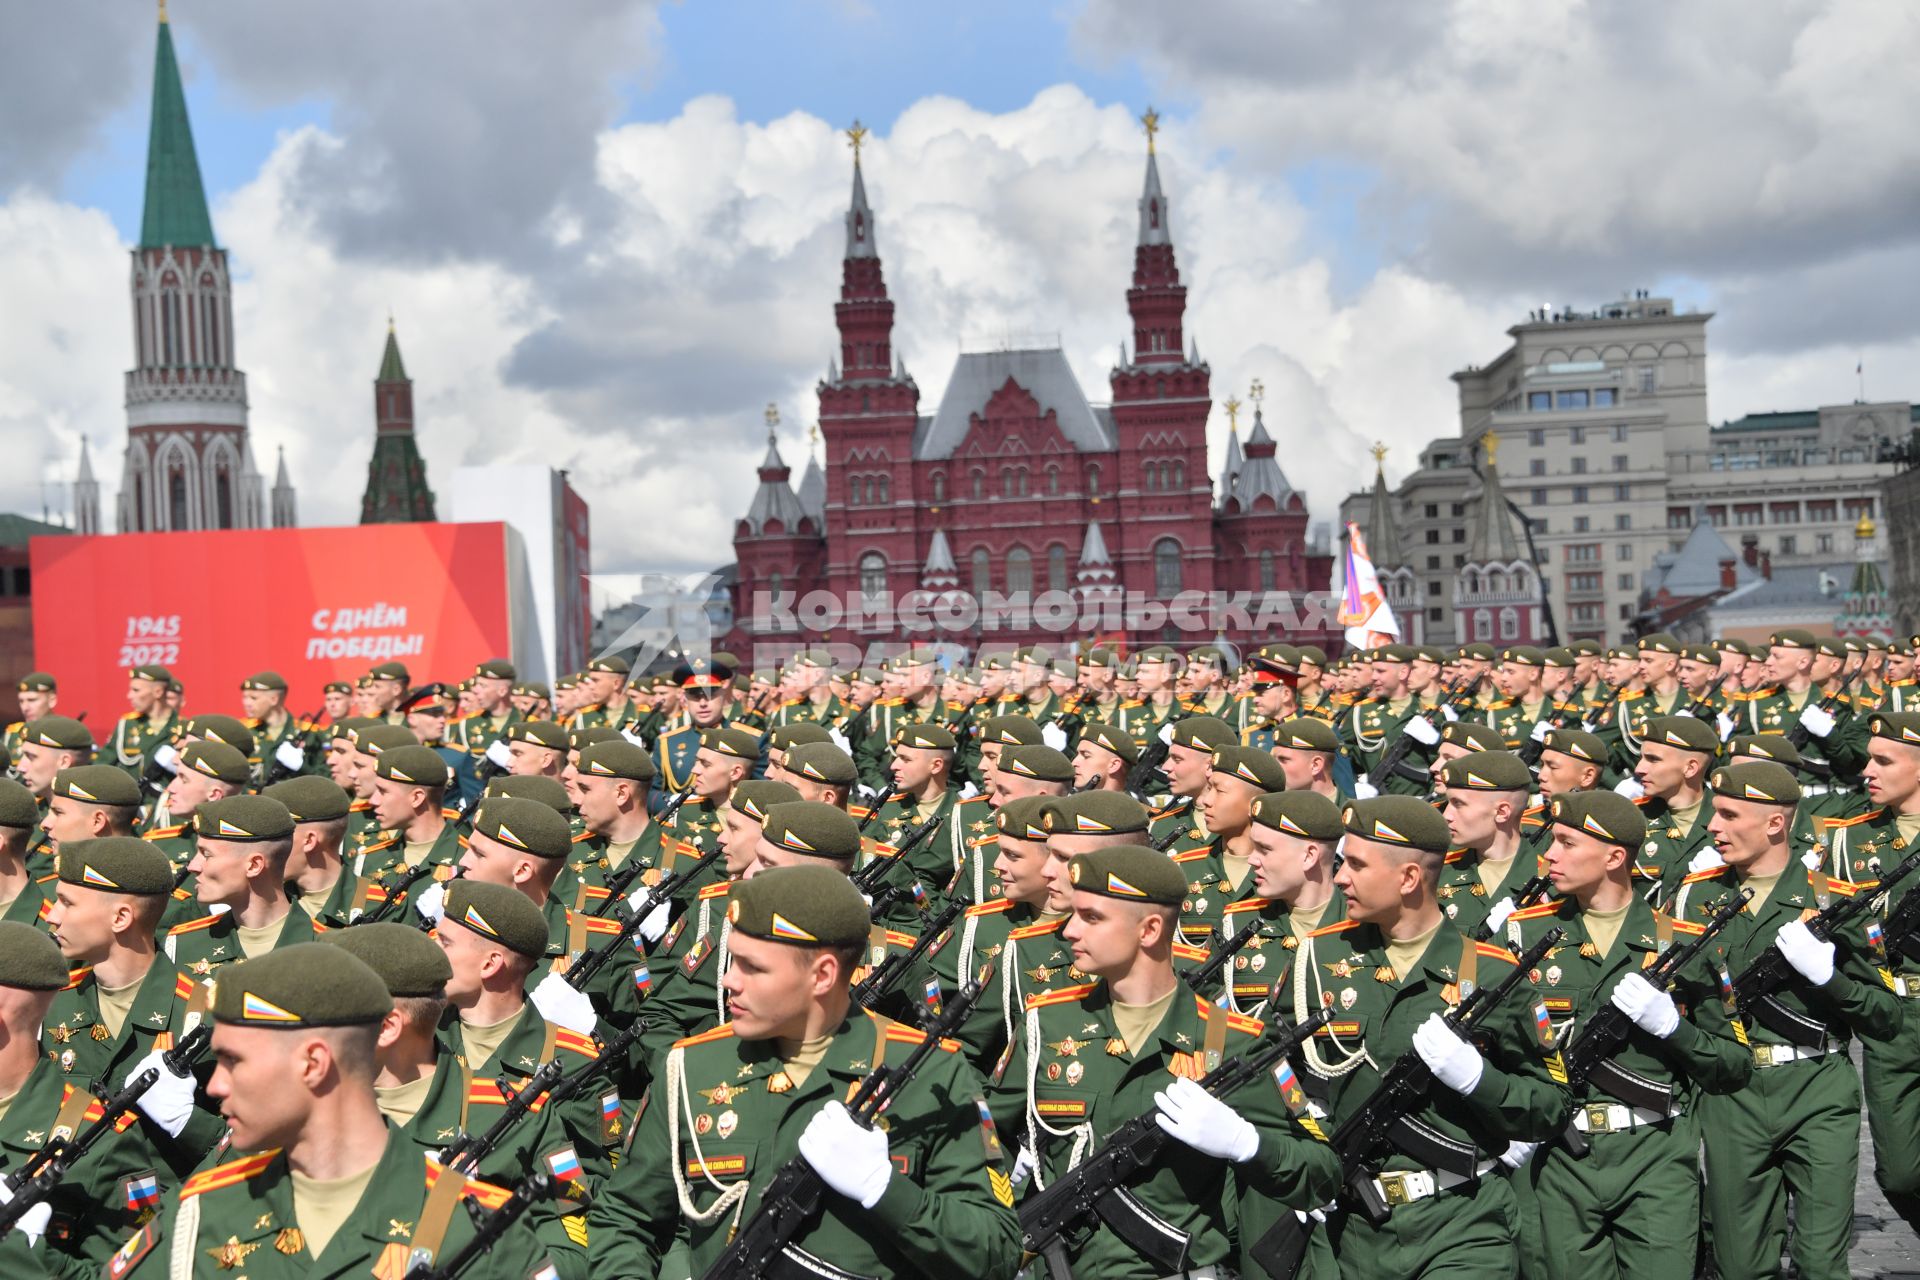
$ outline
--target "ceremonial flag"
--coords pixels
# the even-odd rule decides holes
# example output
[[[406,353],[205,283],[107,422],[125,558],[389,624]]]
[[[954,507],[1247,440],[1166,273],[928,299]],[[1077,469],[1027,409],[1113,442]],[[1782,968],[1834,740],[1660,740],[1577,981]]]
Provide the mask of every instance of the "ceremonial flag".
[[[1401,634],[1399,625],[1387,603],[1366,547],[1364,537],[1356,524],[1348,522],[1345,553],[1335,557],[1333,591],[1339,597],[1338,620],[1344,628],[1347,644],[1358,649],[1369,649],[1398,640]]]

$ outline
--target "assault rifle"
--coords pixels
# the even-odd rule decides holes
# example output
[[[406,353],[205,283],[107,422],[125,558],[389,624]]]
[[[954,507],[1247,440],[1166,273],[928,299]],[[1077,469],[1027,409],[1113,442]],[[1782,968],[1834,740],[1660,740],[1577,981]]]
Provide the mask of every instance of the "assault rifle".
[[[892,987],[937,941],[940,935],[956,921],[968,903],[955,896],[925,924],[912,946],[906,951],[889,954],[870,970],[851,990],[852,1002],[860,1008],[871,1009]]]
[[[634,884],[648,869],[640,860],[630,857],[627,864],[607,880],[605,887],[608,892],[597,909],[588,913],[599,917],[603,917],[616,911],[616,906],[627,894]],[[653,817],[650,824],[662,824],[670,820],[691,790],[690,782],[687,787],[675,794],[660,814]]]
[[[1377,792],[1393,777],[1414,746],[1420,745],[1420,740],[1407,731],[1407,725],[1402,725],[1398,735],[1392,744],[1385,749],[1376,763],[1366,776],[1366,780]],[[1435,733],[1437,742],[1437,732],[1428,721],[1428,728]],[[1422,719],[1417,714],[1411,719]]]
[[[874,804],[858,824],[858,830],[863,836],[869,825],[877,818],[880,811],[888,804],[906,800],[911,794],[905,791],[891,791],[876,798]]]
[[[1168,756],[1172,725],[1195,714],[1191,709],[1181,708],[1175,700],[1176,714],[1171,715],[1141,752],[1136,762],[1129,770],[1126,781],[1126,790],[1138,795],[1149,781],[1157,775],[1162,764]]]
[[[1204,996],[1208,985],[1213,982],[1257,933],[1262,923],[1256,916],[1247,925],[1226,940],[1201,964],[1182,973],[1182,977],[1191,990]]]
[[[1920,962],[1920,892],[1909,892],[1889,914],[1884,927],[1884,945],[1890,957],[1897,954],[1909,960]],[[1874,896],[1879,896],[1877,888]]]
[[[849,878],[862,893],[871,896],[876,893],[880,884],[895,867],[902,864],[906,854],[930,836],[951,816],[951,810],[941,810],[911,830],[890,856],[875,856],[867,864],[851,874]]]
[[[426,1258],[414,1263],[404,1274],[403,1280],[456,1280],[493,1247],[533,1205],[553,1195],[557,1188],[553,1175],[543,1170],[529,1175],[516,1184],[508,1200],[497,1210],[490,1212],[480,1208],[471,1197],[462,1200],[473,1223],[474,1235],[439,1266]]]
[[[623,903],[614,908],[621,921],[620,928],[597,947],[583,953],[567,970],[564,980],[576,990],[584,990],[587,984],[623,947],[627,946],[645,918],[663,903],[669,901],[681,887],[703,872],[722,856],[723,849],[717,846],[690,865],[666,875],[650,888],[637,907],[628,907]]]
[[[1142,1205],[1126,1188],[1157,1164],[1173,1138],[1157,1123],[1157,1112],[1149,1111],[1125,1121],[1083,1162],[1022,1203],[1019,1211],[1023,1251],[1045,1259],[1050,1280],[1072,1280],[1066,1253],[1066,1239],[1100,1220],[1160,1274],[1176,1274],[1185,1271],[1190,1238]],[[1332,1010],[1320,1009],[1291,1028],[1212,1069],[1198,1084],[1210,1094],[1223,1100],[1248,1083],[1264,1077],[1303,1040],[1332,1018]]]
[[[1804,723],[1805,708],[1786,735],[1789,742],[1797,751],[1804,752],[1812,740],[1813,733]],[[1839,692],[1821,697],[1814,705],[1830,715],[1848,703],[1844,684]]]
[[[702,1274],[702,1280],[759,1280],[772,1274],[779,1258],[811,1275],[832,1275],[839,1271],[792,1243],[819,1214],[826,1186],[806,1159],[796,1155],[776,1172],[760,1199],[759,1209],[740,1228],[724,1251]],[[863,1080],[846,1106],[855,1123],[869,1129],[883,1108],[908,1085],[934,1053],[941,1052],[940,1041],[958,1029],[981,994],[981,983],[969,982],[951,1001],[924,1038],[898,1067],[882,1064]]]
[[[606,1042],[596,1039],[598,1054],[570,1072],[563,1072],[560,1057],[544,1063],[515,1091],[502,1076],[496,1083],[506,1103],[502,1114],[486,1131],[478,1135],[462,1132],[440,1154],[440,1163],[451,1169],[464,1164],[466,1173],[475,1176],[488,1158],[499,1148],[511,1130],[539,1105],[552,1106],[576,1096],[592,1078],[616,1065],[648,1026],[648,1019],[639,1019]]]
[[[1192,812],[1195,803],[1193,797],[1187,797],[1178,802],[1167,806],[1159,812],[1151,814],[1150,820],[1169,817],[1184,818]],[[1156,851],[1165,853],[1178,840],[1185,829],[1183,825],[1176,825],[1173,829],[1163,836],[1152,841],[1152,846]]]
[[[421,880],[432,876],[436,869],[435,864],[423,861],[415,866],[403,866],[398,881],[387,890],[386,895],[379,904],[347,922],[349,926],[383,922],[402,908],[412,887]],[[379,883],[381,876],[376,876],[373,883]]]

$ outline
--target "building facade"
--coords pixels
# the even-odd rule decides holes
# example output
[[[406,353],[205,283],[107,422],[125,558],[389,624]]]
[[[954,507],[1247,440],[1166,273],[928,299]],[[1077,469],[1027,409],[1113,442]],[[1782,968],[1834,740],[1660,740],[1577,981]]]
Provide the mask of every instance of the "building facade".
[[[381,362],[374,384],[376,435],[361,507],[360,524],[435,521],[434,495],[427,483],[424,461],[419,452],[415,435],[413,384],[406,371],[391,319]]]

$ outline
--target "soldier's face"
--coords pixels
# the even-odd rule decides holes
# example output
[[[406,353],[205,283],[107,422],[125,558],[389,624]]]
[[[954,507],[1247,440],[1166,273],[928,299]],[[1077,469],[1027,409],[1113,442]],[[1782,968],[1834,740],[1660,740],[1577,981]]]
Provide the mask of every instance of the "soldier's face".
[[[730,945],[730,964],[721,982],[735,1036],[746,1041],[792,1034],[804,1026],[813,1003],[847,982],[838,960],[829,953],[734,932]]]
[[[337,738],[330,743],[326,758],[326,763],[330,776],[336,784],[347,790],[353,790],[354,762],[354,750],[346,738]]]
[[[447,713],[444,705],[433,700],[420,705],[406,714],[407,726],[422,743],[429,745],[440,742],[444,736],[447,722]]]
[[[120,912],[132,913],[131,899],[126,896],[72,885],[62,881],[58,885],[46,920],[50,933],[66,959],[78,965],[96,963],[110,953]]]
[[[1718,671],[1717,665],[1709,665],[1693,659],[1680,661],[1679,674],[1682,683],[1689,693],[1698,694],[1705,690],[1712,682]]]
[[[1768,852],[1776,839],[1783,835],[1793,810],[1789,807],[1735,799],[1717,795],[1712,796],[1712,817],[1708,825],[1715,849],[1727,864],[1736,868],[1747,867]]]
[[[713,686],[687,688],[683,694],[691,723],[699,727],[713,727],[722,721],[727,703],[726,690]]]
[[[348,693],[337,691],[327,691],[323,696],[323,705],[329,721],[336,722],[349,716],[351,707],[351,697]]]
[[[1049,884],[1046,872],[1048,864],[1048,847],[1046,842],[1015,838],[1002,834],[997,841],[993,870],[998,879],[1003,897],[1037,907],[1044,905],[1049,896]]]
[[[1625,867],[1626,853],[1621,846],[1604,841],[1590,833],[1556,823],[1546,857],[1547,873],[1556,892],[1563,895],[1584,896],[1603,884],[1611,872]]]
[[[64,796],[50,796],[47,812],[39,824],[53,842],[56,852],[63,842],[87,839],[106,833],[106,814],[100,807]]]
[[[1643,743],[1641,757],[1634,771],[1634,775],[1649,796],[1665,799],[1676,795],[1685,783],[1688,763],[1702,758],[1696,754],[1668,744],[1648,741]]]
[[[196,849],[188,868],[197,877],[195,891],[197,902],[209,906],[222,903],[236,906],[245,902],[249,894],[249,872],[258,866],[261,855],[257,844],[202,838],[196,842]]]
[[[1887,655],[1885,663],[1885,675],[1888,680],[1904,680],[1910,678],[1914,671],[1914,656],[1910,651],[1896,650]]]
[[[490,710],[504,704],[511,695],[511,681],[504,678],[481,676],[475,676],[473,683],[473,694],[479,706]]]
[[[1057,838],[1050,838],[1046,845],[1046,857],[1040,872],[1046,891],[1045,912],[1057,915],[1069,912],[1072,906],[1073,890],[1070,881],[1069,866],[1072,854]]]
[[[1333,880],[1346,896],[1348,918],[1358,921],[1387,924],[1398,919],[1406,901],[1419,890],[1424,873],[1413,851],[1397,845],[1349,834],[1343,843],[1344,856]]]
[[[1250,804],[1261,788],[1216,770],[1207,773],[1197,804],[1211,832],[1222,835],[1235,836],[1245,831],[1251,819]]]
[[[143,715],[151,712],[160,700],[166,689],[164,682],[140,678],[134,678],[129,680],[128,693],[128,701],[132,710]]]
[[[1448,788],[1443,814],[1452,844],[1464,847],[1485,848],[1495,837],[1497,830],[1497,810],[1504,804],[1510,805],[1515,797],[1508,793],[1474,790],[1465,788]]]
[[[597,833],[607,830],[621,813],[617,788],[623,785],[630,787],[638,785],[630,781],[580,773],[569,768],[574,777],[569,785],[563,777],[563,785],[568,785],[570,798],[587,828]]]
[[[532,879],[533,869],[525,855],[476,830],[470,835],[467,848],[462,853],[459,864],[465,877],[478,882],[513,887]]]
[[[1197,797],[1205,785],[1211,765],[1211,753],[1183,744],[1171,744],[1163,765],[1163,771],[1168,781],[1170,791],[1177,796]]]
[[[37,797],[45,797],[50,792],[53,780],[59,770],[68,766],[73,757],[73,753],[33,743],[22,743],[17,764],[21,780]]]
[[[1543,801],[1556,796],[1590,789],[1597,784],[1599,771],[1596,766],[1567,753],[1558,751],[1544,751],[1537,769],[1538,789]]]
[[[1302,840],[1257,822],[1250,828],[1251,848],[1249,866],[1257,894],[1291,903],[1305,883],[1307,863],[1316,859],[1321,846],[1316,842]]]
[[[1255,686],[1254,707],[1256,714],[1268,719],[1282,719],[1290,715],[1296,704],[1293,689],[1284,683],[1277,681]]]
[[[373,813],[380,826],[386,829],[402,828],[413,819],[425,803],[426,791],[413,784],[380,777],[376,774],[371,781]]]
[[[1833,678],[1841,671],[1845,658],[1816,651],[1810,665],[1810,675],[1815,682],[1823,682]]]
[[[452,919],[445,917],[433,933],[448,961],[452,974],[446,985],[447,999],[456,1008],[471,1007],[484,990],[485,980],[504,965],[504,951],[500,945]]]
[[[1039,779],[997,770],[993,773],[990,794],[991,802],[996,808],[1010,800],[1031,796],[1064,794],[1067,784],[1047,782]]]
[[[1135,678],[1139,691],[1144,695],[1166,691],[1175,679],[1171,664],[1159,661],[1141,663],[1137,669]]]
[[[277,691],[244,688],[239,692],[244,718],[262,719],[278,708],[282,695]]]
[[[315,1043],[328,1044],[323,1032],[239,1026],[215,1022],[211,1047],[215,1066],[207,1087],[231,1129],[231,1138],[237,1149],[250,1150],[286,1146],[299,1138],[310,1113],[312,1094],[322,1086],[322,1073],[314,1066]]]
[[[202,804],[207,803],[211,798],[215,781],[191,769],[183,768],[174,775],[165,792],[165,801],[171,815],[176,818],[189,816]]]
[[[45,691],[32,690],[19,692],[17,698],[22,721],[37,719],[51,713],[57,701],[57,695]]]
[[[723,754],[710,748],[702,747],[696,754],[692,777],[695,794],[708,799],[718,799],[730,794],[733,786],[744,774],[745,764],[737,758]]]
[[[1073,758],[1074,784],[1076,788],[1087,786],[1095,780],[1106,776],[1119,757],[1104,748],[1097,745],[1090,739],[1083,739],[1076,745]]]
[[[1296,748],[1280,746],[1273,749],[1271,753],[1280,765],[1286,778],[1286,789],[1291,790],[1310,790],[1315,782],[1314,762],[1325,754]]]
[[[369,703],[376,713],[383,713],[393,710],[405,690],[400,681],[386,678],[377,678],[368,683]]]
[[[842,807],[845,799],[845,787],[829,784],[788,770],[785,779],[799,793],[802,800],[829,804],[835,807]]]
[[[918,794],[933,777],[935,752],[930,749],[901,746],[896,748],[890,769],[897,789]]]
[[[742,878],[754,862],[763,830],[760,822],[751,815],[729,807],[721,812],[722,824],[718,837],[723,851],[723,860],[728,876]]]
[[[1868,761],[1863,773],[1869,798],[1877,805],[1889,806],[1901,814],[1913,811],[1920,796],[1920,748],[1876,735],[1868,740]]]
[[[375,756],[356,747],[352,749],[350,768],[350,782],[346,784],[360,799],[371,799],[377,761]]]
[[[1173,925],[1171,908],[1132,904],[1079,889],[1072,893],[1072,914],[1062,927],[1062,937],[1070,946],[1076,966],[1081,972],[1100,977],[1116,977],[1130,971],[1142,949],[1167,937]]]
[[[511,760],[508,773],[515,776],[540,776],[557,777],[563,756],[559,750],[523,740],[516,740],[508,742],[508,749]]]
[[[983,784],[992,792],[1003,743],[982,740],[979,749],[979,765]],[[999,802],[997,797],[994,801],[996,807]]]

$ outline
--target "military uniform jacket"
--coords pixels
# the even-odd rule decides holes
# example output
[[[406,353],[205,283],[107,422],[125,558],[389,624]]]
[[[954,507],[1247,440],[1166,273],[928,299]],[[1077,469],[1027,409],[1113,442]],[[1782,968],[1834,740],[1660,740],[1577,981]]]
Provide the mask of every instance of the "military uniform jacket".
[[[236,1271],[258,1280],[339,1280],[403,1276],[413,1247],[426,1245],[432,1232],[433,1188],[446,1174],[414,1145],[393,1131],[362,1198],[318,1258],[312,1257],[296,1218],[291,1174],[278,1148],[246,1156],[195,1174],[156,1219],[135,1233],[108,1263],[107,1277],[233,1277]],[[464,1274],[474,1280],[520,1280],[533,1274],[544,1258],[531,1231],[513,1230]],[[447,1257],[471,1237],[472,1227],[458,1197],[443,1191],[440,1206],[446,1223],[436,1257]],[[507,1190],[465,1179],[459,1189],[486,1209],[496,1209],[507,1200]]]
[[[1260,929],[1241,948],[1225,972],[1225,981],[1220,993],[1231,1011],[1255,1017],[1264,1017],[1270,1008],[1283,1009],[1289,1007],[1294,962],[1301,940],[1293,934],[1289,904],[1276,898],[1249,896],[1228,904],[1223,910],[1221,922],[1221,944],[1244,928],[1251,917],[1260,920]],[[1345,918],[1345,895],[1336,887],[1320,919],[1331,924]]]
[[[944,898],[962,867],[972,825],[983,822],[991,826],[991,810],[984,795],[961,800],[950,787],[936,802],[934,809],[923,815],[909,803],[888,800],[866,825],[863,850],[868,856],[890,856],[912,831],[939,813],[944,819],[906,854],[906,877],[896,870],[887,874],[889,883],[903,883],[908,876],[918,880],[929,891]],[[850,806],[849,813],[864,822],[870,811]]]
[[[198,985],[161,955],[157,956],[138,988],[118,1036],[111,1035],[101,1021],[98,994],[91,966],[72,971],[68,988],[56,994],[43,1025],[42,1045],[62,1073],[84,1084],[97,1078],[117,1087],[129,1066],[153,1050],[170,1048],[175,1038],[184,1032],[187,1005]]]
[[[607,885],[612,876],[625,874],[636,862],[643,870],[627,891],[657,883],[671,869],[677,853],[683,846],[676,840],[663,849],[661,824],[650,821],[635,841],[619,868],[614,868],[607,855],[608,843],[604,837],[585,831],[574,836],[569,861],[556,879],[552,892],[553,897],[564,902],[572,909],[599,915],[612,915]]]
[[[498,1096],[497,1088],[488,1096],[483,1086],[502,1077],[516,1087],[547,1061],[560,1057],[567,1072],[599,1056],[594,1040],[548,1022],[530,1002],[526,1003],[517,1022],[485,1064],[474,1068],[479,1081],[470,1095],[481,1105],[492,1105]],[[614,1085],[603,1078],[601,1086],[548,1109],[574,1146],[590,1179],[607,1171],[606,1125],[601,1100]],[[442,1028],[442,1040],[464,1063],[472,1064],[458,1017],[450,1010]],[[484,1117],[482,1129],[496,1117]]]
[[[1182,797],[1173,799],[1149,820],[1148,839],[1157,847],[1165,844],[1165,851],[1172,855],[1210,847],[1213,841],[1198,813],[1196,804],[1189,798]]]
[[[570,731],[586,728],[607,727],[617,729],[627,723],[629,711],[627,700],[623,696],[617,704],[596,703],[576,709],[568,718],[565,727]]]
[[[676,840],[689,847],[697,858],[713,848],[722,824],[716,806],[703,797],[691,795],[679,808],[668,822],[662,824],[661,840],[663,847],[671,840]]]
[[[1567,935],[1528,975],[1531,994],[1522,1002],[1522,991],[1509,998],[1543,1009],[1553,1028],[1555,1041],[1562,1049],[1573,1042],[1589,1017],[1608,1003],[1612,991],[1627,974],[1651,967],[1667,944],[1683,944],[1705,931],[1702,925],[1672,919],[1635,897],[1610,951],[1601,955],[1588,933],[1580,907],[1573,898],[1563,898],[1515,912],[1504,933],[1511,946],[1523,952],[1552,927],[1563,927]],[[1691,1085],[1719,1095],[1744,1087],[1752,1068],[1752,1056],[1728,998],[1730,985],[1722,980],[1722,963],[1709,949],[1683,969],[1670,991],[1683,1016],[1673,1035],[1660,1040],[1634,1026],[1612,1061],[1633,1074],[1674,1089],[1673,1115],[1686,1108]],[[1626,1098],[1615,1099],[1590,1085],[1574,1087],[1575,1102],[1633,1102]]]
[[[1839,783],[1857,778],[1866,761],[1867,728],[1865,719],[1856,715],[1850,700],[1838,695],[1824,700],[1836,724],[1825,739],[1806,734],[1808,741],[1798,748],[1803,761],[1829,764],[1833,779]],[[1809,688],[1800,707],[1793,706],[1793,695],[1780,688],[1759,690],[1742,698],[1735,716],[1740,733],[1790,735],[1799,725],[1804,708],[1824,703],[1819,688]]]
[[[958,896],[973,904],[993,901],[1001,896],[1001,884],[992,869],[997,857],[997,829],[987,809],[979,806],[961,809],[963,828],[953,849],[957,860],[952,879],[943,888],[948,899]]]
[[[275,753],[283,742],[292,741],[307,760],[298,773],[312,772],[312,736],[316,728],[310,722],[288,714],[278,729],[270,729],[262,719],[250,718],[244,722],[254,735],[255,749],[248,758],[254,785],[260,787],[265,785],[276,764]]]
[[[968,981],[983,980],[984,989],[956,1036],[972,1064],[983,1074],[993,1071],[1017,1026],[1028,995],[1085,980],[1072,965],[1071,951],[1060,934],[1065,917],[1041,922],[1031,905],[1000,897],[968,908],[954,936],[937,941],[927,952],[930,966],[944,993],[952,995]]]
[[[1690,824],[1684,824],[1664,800],[1649,797],[1638,802],[1646,823],[1646,839],[1631,868],[1636,891],[1651,896],[1654,902],[1663,904],[1671,900],[1695,855],[1713,843],[1709,829],[1712,813],[1710,797],[1704,797]]]
[[[163,950],[174,967],[202,980],[225,965],[245,957],[231,912],[203,916],[175,927],[167,933]],[[327,929],[315,921],[298,901],[291,904],[274,944],[276,949],[314,940]]]
[[[1500,946],[1472,942],[1444,919],[1406,980],[1401,982],[1388,962],[1385,936],[1376,925],[1350,921],[1323,926],[1304,939],[1295,964],[1291,1001],[1296,1020],[1319,1006],[1331,1010],[1334,1020],[1311,1036],[1303,1055],[1308,1072],[1326,1082],[1335,1126],[1361,1106],[1396,1058],[1411,1051],[1413,1032],[1430,1016],[1457,1004],[1463,964],[1475,966],[1473,980],[1484,986],[1499,981],[1514,965],[1513,955]],[[1425,1104],[1410,1115],[1451,1140],[1473,1144],[1476,1168],[1486,1171],[1512,1140],[1543,1141],[1561,1131],[1570,1099],[1555,1077],[1557,1047],[1539,1031],[1534,1008],[1516,992],[1481,1021],[1473,1040],[1487,1061],[1474,1093],[1463,1096],[1436,1082]],[[1396,1150],[1382,1164],[1388,1171],[1431,1168]]]
[[[924,1038],[915,1030],[855,1009],[836,1032],[822,1060],[797,1087],[783,1068],[772,1041],[741,1041],[727,1025],[675,1044],[659,1063],[655,1095],[638,1122],[628,1155],[590,1215],[595,1280],[653,1280],[661,1258],[684,1225],[695,1276],[713,1263],[735,1227],[753,1214],[770,1179],[798,1153],[798,1138],[812,1117],[828,1100],[844,1100],[873,1069],[902,1060]],[[1019,1262],[1018,1233],[1006,1157],[986,1107],[979,1079],[950,1040],[891,1102],[883,1119],[894,1170],[885,1192],[870,1211],[827,1190],[820,1217],[794,1241],[800,1250],[855,1275],[874,1277],[994,1277],[1011,1275]]]
[[[1365,776],[1373,770],[1405,734],[1405,725],[1426,712],[1417,698],[1408,698],[1401,710],[1395,711],[1385,698],[1369,698],[1355,704],[1336,721],[1336,729],[1343,746],[1354,763],[1356,774]],[[1379,785],[1382,794],[1423,795],[1428,789],[1428,768],[1432,758],[1433,748],[1410,739],[1398,768]]]
[[[503,739],[507,728],[513,724],[524,722],[526,718],[519,709],[510,707],[506,716],[496,725],[489,713],[481,712],[459,719],[448,726],[447,739],[449,745],[459,748],[474,758],[482,757],[493,743]]]
[[[1836,949],[1834,977],[1823,987],[1815,988],[1792,972],[1773,998],[1802,1024],[1792,1037],[1743,1014],[1744,1031],[1753,1046],[1796,1044],[1803,1048],[1839,1051],[1854,1033],[1885,1040],[1895,1035],[1902,1017],[1876,923],[1869,917],[1833,934]],[[1780,928],[1790,920],[1810,918],[1831,895],[1863,892],[1867,889],[1835,880],[1795,859],[1790,861],[1764,903],[1752,903],[1718,936],[1726,965],[1734,982],[1771,945]],[[1725,894],[1738,890],[1743,882],[1733,868],[1724,867],[1686,877],[1676,898],[1675,913],[1682,920],[1701,921]]]
[[[362,843],[353,861],[355,873],[361,876],[377,876],[389,873],[403,861],[405,854],[405,842],[401,832],[394,830],[374,830]],[[457,811],[442,810],[444,824],[430,847],[424,861],[436,867],[448,867],[445,875],[436,874],[435,880],[450,879],[464,847],[459,829],[456,824]]]
[[[836,695],[830,693],[824,703],[816,704],[809,698],[799,698],[782,703],[770,717],[770,727],[778,728],[797,723],[816,723],[831,730],[837,728],[849,716],[849,710]]]
[[[115,724],[113,731],[98,762],[114,764],[126,771],[138,781],[157,747],[171,739],[177,727],[178,714],[168,709],[157,722],[136,712],[125,712]]]
[[[866,710],[864,730],[852,753],[861,783],[877,791],[885,791],[890,784],[889,762],[892,756],[895,732],[908,725],[933,722],[943,723],[943,705],[937,700],[930,701],[923,706],[903,699],[878,699]]]
[[[1456,849],[1446,854],[1434,893],[1450,923],[1462,934],[1472,935],[1486,923],[1495,905],[1506,899],[1515,897],[1526,882],[1539,873],[1539,859],[1522,846],[1510,860],[1506,871],[1490,892],[1483,883],[1479,874],[1480,856],[1470,849]]]
[[[995,1121],[1038,1155],[1037,1186],[1044,1187],[1069,1171],[1125,1121],[1155,1111],[1153,1096],[1180,1075],[1198,1080],[1217,1062],[1255,1049],[1265,1028],[1261,1021],[1217,1008],[1181,986],[1163,1019],[1136,1056],[1128,1052],[1114,1022],[1110,987],[1102,980],[1032,997],[1014,1042],[1012,1065],[989,1095]],[[1258,1152],[1248,1162],[1231,1166],[1233,1179],[1291,1207],[1309,1208],[1329,1200],[1339,1180],[1337,1158],[1299,1126],[1277,1089],[1258,1080],[1232,1095],[1230,1105],[1261,1132]],[[1149,1212],[1190,1235],[1189,1268],[1230,1264],[1234,1249],[1226,1200],[1229,1164],[1173,1141],[1158,1166],[1127,1189]],[[1090,1277],[1156,1277],[1162,1274],[1110,1231],[1101,1230],[1068,1244],[1074,1273]]]

